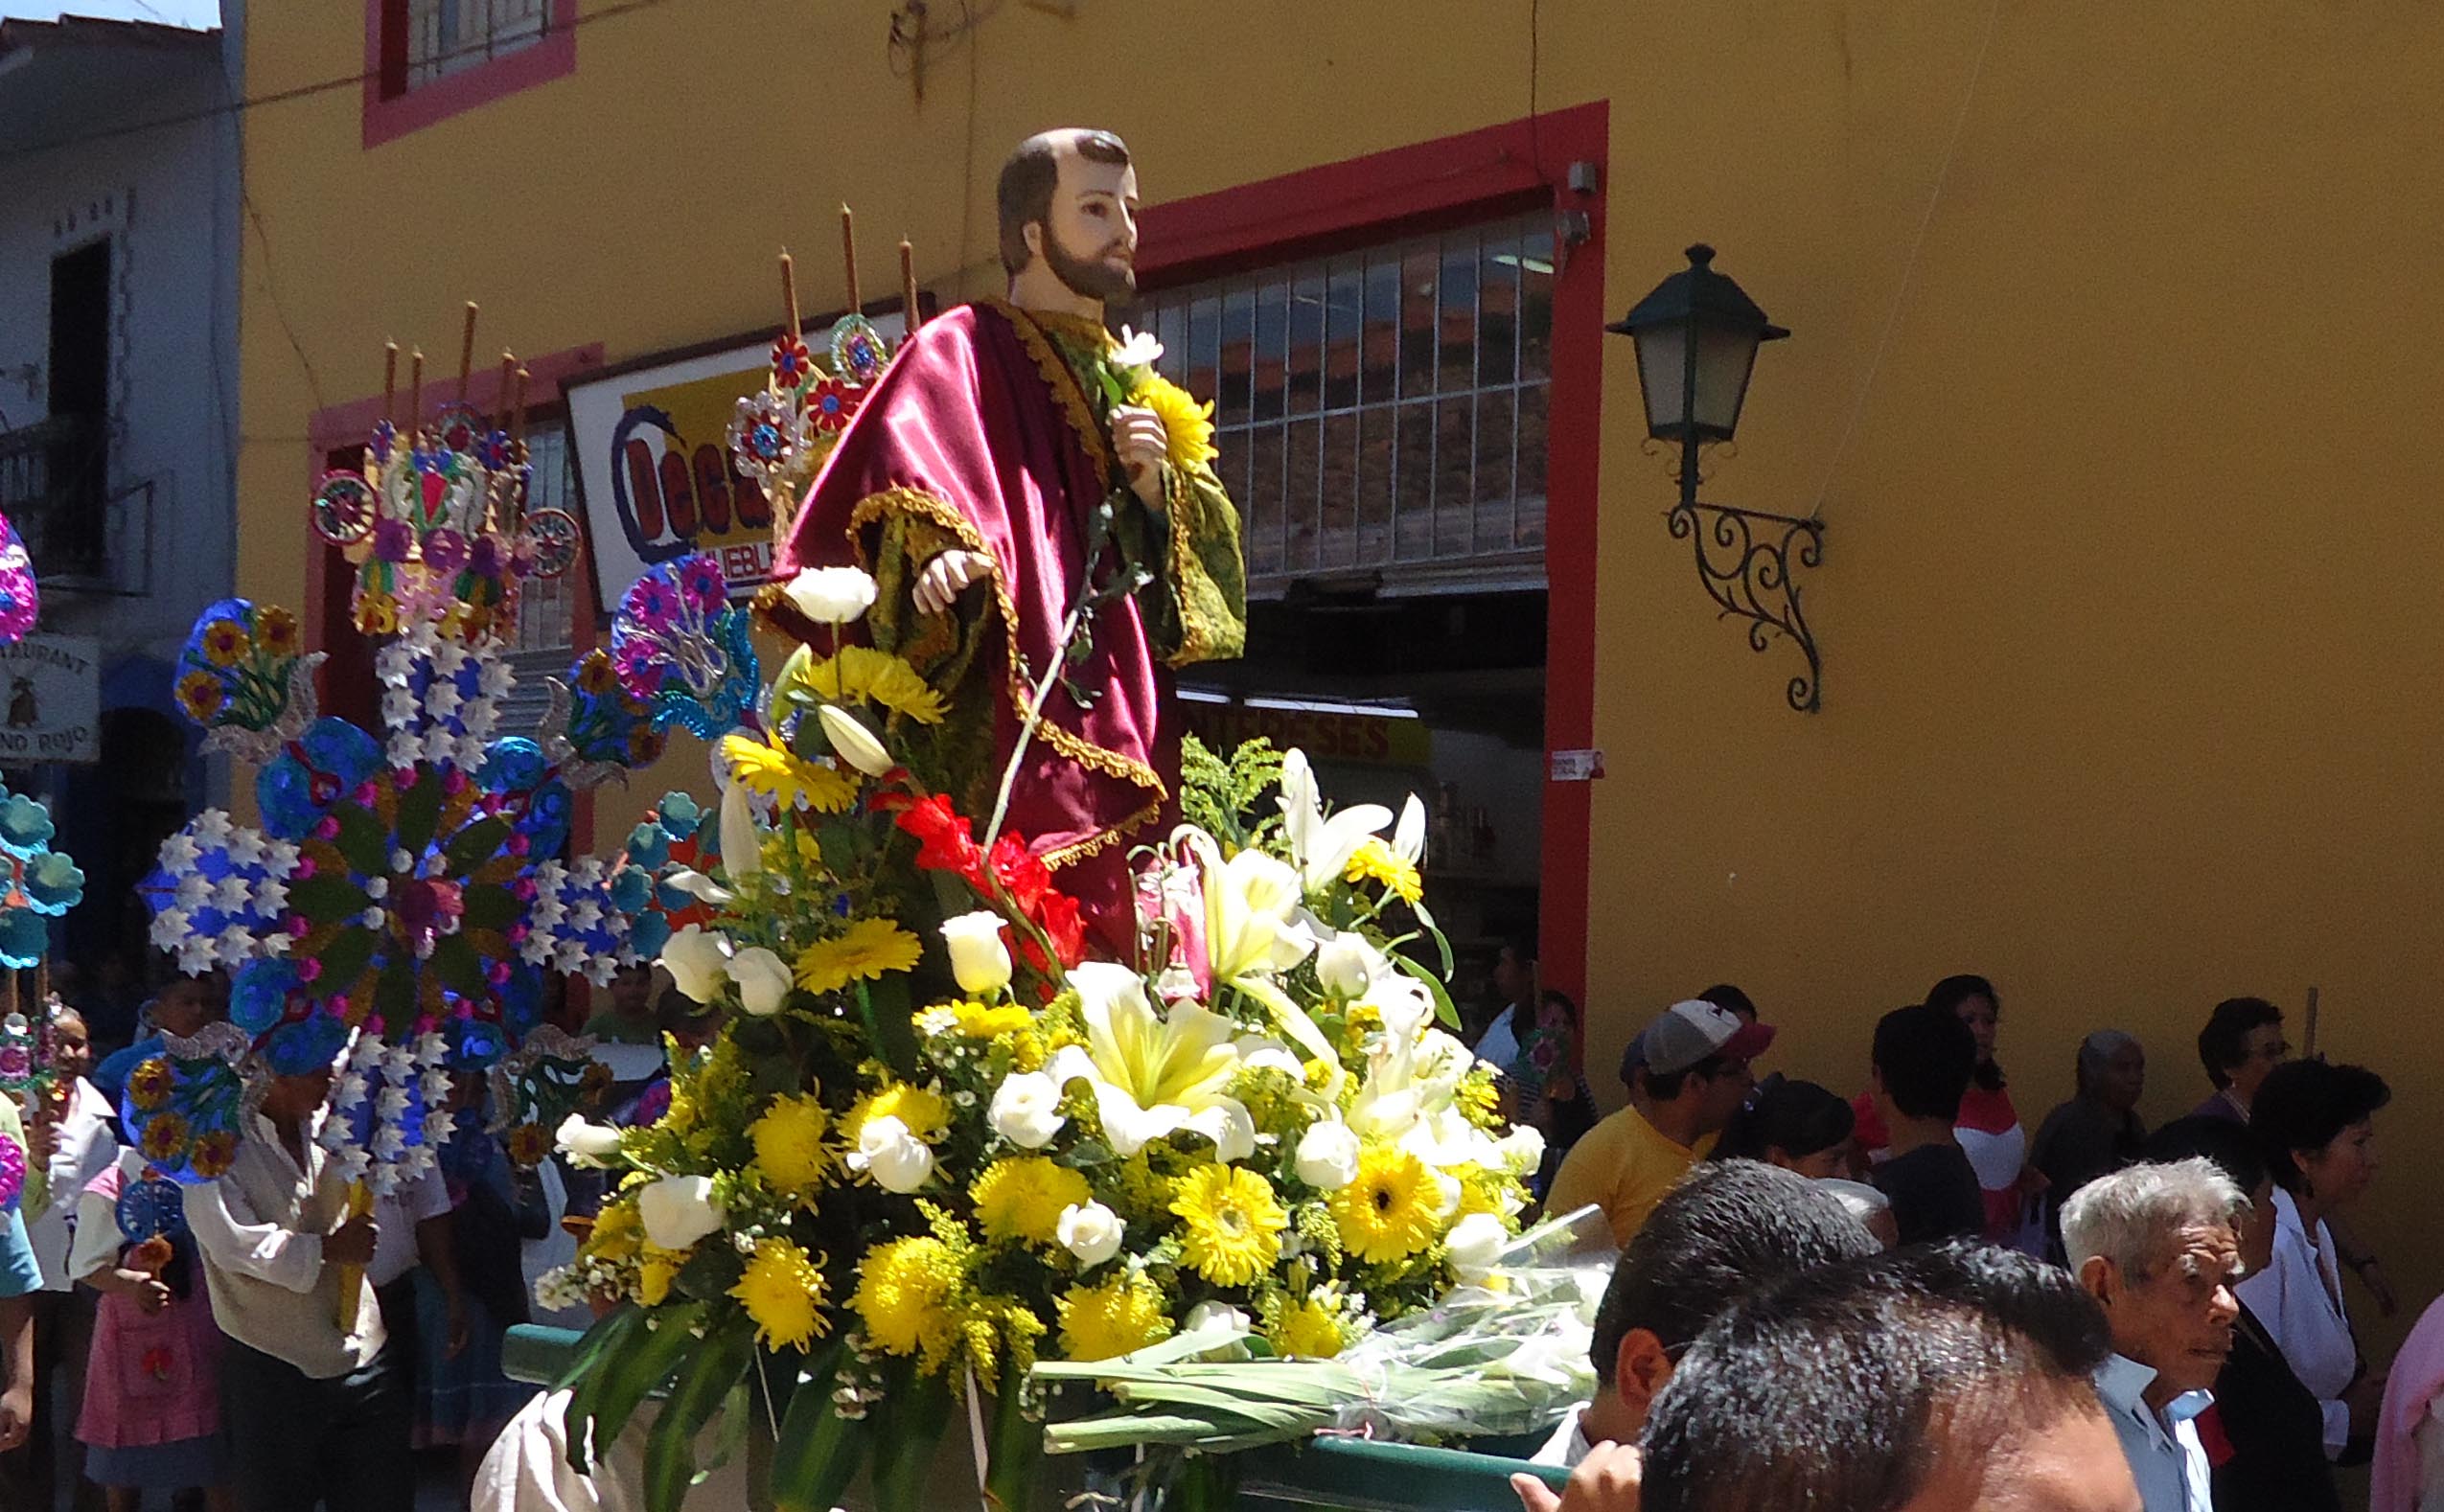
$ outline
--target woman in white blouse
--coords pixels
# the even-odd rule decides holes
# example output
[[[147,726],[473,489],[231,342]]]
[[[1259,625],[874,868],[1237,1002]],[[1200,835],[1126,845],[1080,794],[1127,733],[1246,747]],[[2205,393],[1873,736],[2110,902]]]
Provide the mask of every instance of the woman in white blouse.
[[[2363,1067],[2302,1061],[2282,1065],[2270,1073],[2253,1102],[2250,1129],[2259,1138],[2279,1188],[2274,1195],[2277,1227],[2271,1267],[2241,1282],[2240,1297],[2271,1336],[2297,1378],[2317,1397],[2323,1417],[2325,1453],[2337,1460],[2357,1440],[2361,1459],[2377,1422],[2386,1384],[2384,1373],[2366,1369],[2349,1322],[2341,1286],[2341,1263],[2325,1219],[2363,1195],[2378,1166],[2373,1141],[2372,1115],[2390,1099],[2383,1078]]]

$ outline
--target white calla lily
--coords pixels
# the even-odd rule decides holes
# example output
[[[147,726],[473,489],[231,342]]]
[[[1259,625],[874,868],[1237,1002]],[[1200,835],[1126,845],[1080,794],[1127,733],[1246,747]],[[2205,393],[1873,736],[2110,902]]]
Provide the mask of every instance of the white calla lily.
[[[888,773],[894,765],[887,748],[862,722],[835,705],[827,703],[819,706],[817,712],[822,729],[836,754],[852,767],[869,777],[882,777]]]
[[[703,1005],[712,1002],[728,977],[729,943],[725,935],[691,924],[675,933],[665,945],[658,962],[671,975],[675,985],[684,997]]]
[[[724,790],[719,810],[718,835],[722,864],[728,878],[734,882],[748,875],[762,871],[760,833],[755,823],[750,799],[744,784],[733,781]]]
[[[1137,972],[1115,963],[1086,962],[1069,971],[1070,985],[1078,992],[1088,1043],[1062,1048],[1046,1068],[1057,1085],[1084,1079],[1095,1096],[1107,1141],[1117,1155],[1131,1157],[1152,1141],[1185,1129],[1210,1138],[1223,1161],[1244,1160],[1255,1152],[1255,1122],[1243,1105],[1224,1093],[1241,1067],[1233,1021],[1189,1001],[1173,1004],[1166,1015],[1155,1009]]]
[[[1279,801],[1284,817],[1284,832],[1307,893],[1320,891],[1342,878],[1359,846],[1394,821],[1392,811],[1379,805],[1356,805],[1326,815],[1311,767],[1302,749],[1294,748],[1284,756]]]

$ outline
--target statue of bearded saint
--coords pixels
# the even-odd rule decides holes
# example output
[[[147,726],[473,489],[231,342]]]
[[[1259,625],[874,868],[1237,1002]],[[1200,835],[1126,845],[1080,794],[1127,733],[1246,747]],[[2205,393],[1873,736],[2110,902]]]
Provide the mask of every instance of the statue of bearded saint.
[[[909,659],[952,704],[938,725],[900,720],[893,732],[914,776],[984,827],[1014,752],[1019,755],[1004,819],[1050,866],[1106,949],[1126,953],[1135,941],[1128,849],[1164,834],[1175,818],[1179,735],[1171,676],[1180,666],[1238,656],[1244,644],[1244,571],[1235,509],[1207,463],[1182,452],[1159,413],[1136,401],[1106,327],[1106,307],[1134,299],[1138,184],[1125,144],[1107,132],[1069,128],[1029,138],[1005,163],[999,181],[1000,245],[1008,293],[946,311],[910,338],[862,406],[797,511],[760,607],[770,620],[825,653],[830,634],[795,613],[777,585],[804,568],[857,563],[876,575],[880,596],[864,623],[874,645]],[[1039,722],[1020,750],[1027,706],[1047,683]]]

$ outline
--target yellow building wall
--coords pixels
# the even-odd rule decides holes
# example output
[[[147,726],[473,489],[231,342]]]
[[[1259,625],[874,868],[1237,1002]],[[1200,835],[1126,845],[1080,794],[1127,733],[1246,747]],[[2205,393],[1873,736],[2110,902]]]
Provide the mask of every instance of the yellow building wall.
[[[1561,418],[1603,431],[1596,729],[1610,773],[1596,789],[1589,1059],[1599,1084],[1642,1019],[1709,980],[1739,980],[1784,1028],[1770,1065],[1855,1089],[1873,1017],[1954,970],[1985,972],[2004,992],[2003,1057],[2029,1125],[2066,1093],[2076,1038],[2107,1024],[2135,1031],[2151,1049],[2151,1122],[2204,1095],[2191,1043],[2217,998],[2323,988],[2322,1049],[2380,1067],[2398,1093],[2382,1126],[2393,1167],[2361,1222],[2414,1307],[2444,1282],[2416,1173],[2444,1159],[2444,1057],[2427,1024],[2436,985],[2440,624],[2427,569],[2444,546],[2436,350],[2444,330],[2444,119],[2425,106],[2444,67],[2444,11],[2408,0],[2269,0],[2239,14],[2162,3],[1959,0],[1305,4],[1002,6],[929,57],[921,104],[887,52],[885,5],[670,0],[582,26],[576,73],[364,152],[354,87],[256,108],[247,117],[241,590],[294,603],[307,578],[305,417],[375,389],[385,336],[453,353],[459,302],[484,305],[483,352],[603,345],[611,362],[773,321],[773,250],[795,245],[809,311],[839,303],[832,210],[858,206],[871,289],[889,283],[888,244],[910,235],[925,284],[951,299],[991,286],[993,172],[1030,129],[1091,121],[1130,139],[1150,201],[1199,194],[1527,115],[1533,12],[1540,108],[1610,101],[1606,308],[1625,309],[1699,239],[1794,337],[1761,355],[1737,454],[1714,459],[1710,497],[1827,520],[1826,563],[1803,580],[1826,662],[1824,712],[1801,717],[1782,701],[1796,652],[1755,656],[1712,611],[1662,519],[1672,484],[1646,454],[1628,343],[1608,341],[1602,414]],[[362,67],[362,12],[347,5],[255,0],[246,87],[258,97]],[[610,843],[663,781],[606,799],[597,843]],[[703,780],[694,746],[668,772]]]

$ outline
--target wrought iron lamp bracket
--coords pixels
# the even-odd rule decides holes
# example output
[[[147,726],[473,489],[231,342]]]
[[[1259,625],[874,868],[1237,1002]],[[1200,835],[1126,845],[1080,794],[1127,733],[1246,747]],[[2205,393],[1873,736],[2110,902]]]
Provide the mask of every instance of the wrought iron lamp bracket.
[[[1692,540],[1701,584],[1718,607],[1721,616],[1746,620],[1751,650],[1764,653],[1776,635],[1787,637],[1798,647],[1808,663],[1806,673],[1790,677],[1786,694],[1792,709],[1809,714],[1820,709],[1821,667],[1818,648],[1804,617],[1801,587],[1792,578],[1793,567],[1812,569],[1822,564],[1824,522],[1700,502],[1690,492],[1666,515],[1672,538]]]

